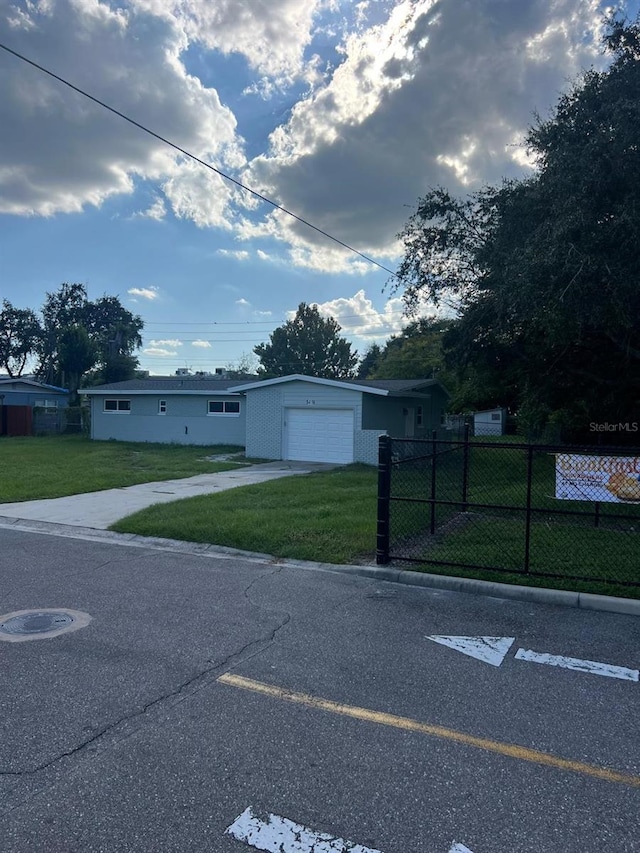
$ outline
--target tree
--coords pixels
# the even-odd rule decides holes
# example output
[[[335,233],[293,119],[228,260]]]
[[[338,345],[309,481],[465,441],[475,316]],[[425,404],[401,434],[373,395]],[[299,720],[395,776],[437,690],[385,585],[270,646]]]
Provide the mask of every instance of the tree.
[[[300,303],[294,318],[275,330],[270,336],[270,342],[255,346],[254,351],[261,363],[257,373],[266,378],[277,377],[295,373],[318,377],[338,379],[353,377],[358,355],[351,351],[351,344],[339,335],[341,328],[333,318],[324,319],[316,306]]]
[[[398,273],[406,282],[404,297],[409,314],[426,298],[438,300],[453,295],[459,302],[460,322],[445,335],[445,349],[452,364],[475,377],[475,399],[514,406],[533,427],[555,422],[583,435],[592,421],[638,420],[640,401],[640,275],[637,248],[640,243],[640,61],[640,25],[609,19],[604,42],[613,59],[607,71],[587,71],[558,103],[549,120],[536,119],[525,140],[537,164],[533,177],[485,188],[462,201],[440,188],[425,195],[403,233],[405,256]]]
[[[63,380],[60,364],[60,336],[65,329],[75,325],[82,325],[84,321],[87,302],[87,294],[85,286],[79,283],[63,283],[58,291],[51,293],[47,291],[41,313],[43,319],[42,323],[43,331],[39,348],[39,361],[37,372],[40,379],[51,384],[61,385]]]
[[[70,391],[71,401],[73,405],[77,404],[77,393],[83,374],[94,366],[96,359],[96,344],[91,340],[85,327],[77,324],[65,328],[59,336],[58,349],[60,370],[63,384]]]
[[[443,352],[443,341],[445,333],[453,325],[453,321],[422,318],[411,323],[398,335],[392,336],[381,352],[374,370],[372,374],[373,378],[389,379],[396,378],[432,378],[446,370]]]
[[[3,299],[0,314],[0,368],[4,368],[10,377],[17,377],[21,376],[30,357],[36,355],[42,334],[42,329],[34,312],[29,309],[17,309],[8,300]]]
[[[70,375],[75,384],[76,366],[85,364],[78,381],[82,381],[84,374],[93,369],[89,379],[96,384],[120,381],[133,377],[138,366],[138,360],[133,353],[143,344],[140,333],[143,327],[143,320],[123,307],[118,297],[105,295],[93,302],[89,300],[85,285],[78,283],[63,283],[56,292],[47,293],[42,310],[43,330],[39,352],[38,374],[43,380],[60,385],[68,384]],[[64,355],[61,349],[65,334],[71,329],[75,330],[67,341]],[[90,347],[86,343],[78,328],[85,330]],[[74,368],[70,370],[68,360],[71,356]]]
[[[363,356],[358,367],[357,377],[362,379],[371,378],[373,375],[382,353],[382,349],[378,344],[374,343],[368,347]]]

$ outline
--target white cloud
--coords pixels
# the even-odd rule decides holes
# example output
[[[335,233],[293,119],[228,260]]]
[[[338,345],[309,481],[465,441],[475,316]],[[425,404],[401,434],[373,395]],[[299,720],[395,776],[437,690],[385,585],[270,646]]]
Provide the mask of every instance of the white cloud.
[[[165,218],[167,211],[163,198],[158,197],[146,210],[138,212],[134,214],[134,218],[146,218],[161,221]]]
[[[173,357],[178,355],[177,351],[169,350],[165,348],[152,346],[152,347],[145,348],[142,352],[146,355],[150,356],[167,357]]]
[[[602,4],[597,0],[529,0],[525,3],[497,3],[493,0],[405,0],[394,5],[387,21],[349,33],[342,46],[344,60],[329,81],[293,106],[287,121],[271,134],[269,151],[252,159],[244,178],[287,208],[377,260],[399,256],[394,236],[403,228],[410,206],[432,186],[442,184],[459,193],[526,172],[528,163],[521,150],[514,148],[532,121],[535,108],[544,114],[583,67],[604,62],[596,50]],[[334,272],[374,270],[301,224],[274,210],[258,223],[239,222],[240,237],[273,236],[287,242],[294,265]]]
[[[128,294],[134,297],[138,297],[152,301],[158,298],[159,294],[158,288],[153,286],[148,288],[131,288],[127,290]]]
[[[259,317],[268,318],[273,316],[273,312],[269,310],[261,311],[263,310],[254,310],[253,315]]]
[[[190,344],[194,347],[199,348],[212,348],[212,344],[206,340],[195,340]]]
[[[236,300],[235,304],[245,307],[250,305],[251,303],[243,297],[237,300]]]
[[[321,303],[314,303],[323,317],[332,317],[340,324],[343,335],[370,340],[385,340],[393,334],[399,334],[411,320],[403,316],[404,303],[400,297],[393,297],[384,304],[382,310],[378,310],[362,288],[351,297],[339,298]],[[434,306],[423,306],[419,316],[437,316],[441,313]],[[289,312],[289,320],[294,316],[296,312]]]
[[[238,250],[218,249],[216,253],[224,257],[229,257],[233,258],[237,260],[247,260],[250,256],[248,250]]]
[[[311,40],[313,19],[321,7],[326,4],[325,0],[214,0],[190,0],[189,4],[175,0],[134,0],[136,5],[175,15],[181,22],[189,39],[226,54],[241,53],[254,69],[267,77],[283,83],[302,73],[304,68],[303,51]]]
[[[236,135],[236,121],[230,110],[221,104],[216,91],[185,71],[179,56],[189,42],[175,17],[152,15],[134,2],[119,10],[100,0],[53,0],[23,4],[18,15],[10,0],[0,0],[0,38],[16,49],[162,135],[202,157],[235,168],[242,164],[241,141]],[[220,224],[229,193],[216,185],[218,194],[213,211],[190,186],[191,166],[177,159],[177,152],[14,57],[3,55],[0,79],[0,124],[3,129],[0,156],[0,212],[23,215],[77,212],[89,204],[98,206],[111,195],[133,193],[135,177],[167,183],[167,190],[180,215],[193,214],[199,222]],[[195,195],[199,211],[188,205]],[[159,202],[150,209],[159,216]]]
[[[176,339],[165,339],[161,340],[150,340],[148,344],[152,347],[170,347],[174,348],[179,347],[183,345],[181,340]]]
[[[205,160],[243,180],[292,211],[392,269],[402,252],[396,238],[418,196],[440,183],[459,193],[524,172],[532,165],[523,150],[516,147],[537,108],[543,115],[582,68],[603,62],[596,49],[604,3],[596,0],[527,0],[518,4],[491,0],[404,0],[349,3],[329,0],[129,0],[0,0],[0,39]],[[161,195],[139,216],[161,220],[169,210],[203,228],[219,228],[245,240],[263,238],[284,241],[284,252],[257,250],[257,259],[316,272],[364,274],[377,268],[279,211],[263,214],[258,201],[221,178],[13,57],[2,56],[0,71],[0,213],[49,215],[79,211],[115,195],[133,193],[139,180],[154,183]],[[245,91],[267,98],[296,80],[297,84],[266,149],[247,164],[235,117],[211,87],[185,68],[187,51],[194,46],[204,64],[210,51],[243,56],[257,76]],[[218,254],[242,261],[254,256],[246,250],[220,249]],[[337,47],[334,65],[326,57]]]

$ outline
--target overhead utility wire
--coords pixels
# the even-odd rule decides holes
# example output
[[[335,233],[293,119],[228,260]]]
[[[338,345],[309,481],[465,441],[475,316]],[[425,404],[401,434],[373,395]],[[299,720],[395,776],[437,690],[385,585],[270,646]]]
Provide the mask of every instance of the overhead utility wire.
[[[123,113],[60,76],[2,43],[0,43],[0,48],[56,80],[155,138],[186,156],[261,200],[305,225],[346,249],[395,277],[399,278],[396,273],[382,264],[332,235],[265,196],[223,172],[217,168]]]

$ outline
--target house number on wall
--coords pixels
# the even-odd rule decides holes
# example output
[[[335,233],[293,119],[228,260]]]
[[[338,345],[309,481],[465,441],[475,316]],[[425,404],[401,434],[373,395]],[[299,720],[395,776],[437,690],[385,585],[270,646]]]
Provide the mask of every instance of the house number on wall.
[[[310,406],[311,405],[315,405],[316,402],[315,399],[307,399],[306,401],[306,405]]]

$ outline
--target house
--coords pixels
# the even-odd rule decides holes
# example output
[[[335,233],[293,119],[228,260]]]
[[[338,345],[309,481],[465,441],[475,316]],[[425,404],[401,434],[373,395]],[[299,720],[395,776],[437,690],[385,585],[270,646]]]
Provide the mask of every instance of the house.
[[[385,433],[398,437],[424,437],[441,426],[448,398],[446,390],[434,379],[398,380],[338,380],[293,375],[275,379],[243,382],[207,376],[138,379],[82,390],[91,400],[91,435],[93,439],[168,442],[202,445],[233,444],[245,446],[247,455],[261,458],[309,461],[377,463],[379,435]]]
[[[4,377],[0,379],[0,435],[31,435],[35,428],[39,431],[56,430],[59,426],[59,416],[69,404],[69,390],[40,382],[31,378],[23,377]],[[36,420],[34,424],[34,412]]]
[[[226,444],[245,446],[245,401],[241,394],[230,391],[230,386],[238,384],[238,380],[223,379],[212,376],[193,376],[179,375],[174,377],[155,377],[129,380],[81,389],[81,394],[89,398],[91,407],[91,438],[98,440],[112,440],[203,445]]]
[[[294,375],[236,386],[234,390],[244,394],[246,401],[246,454],[260,458],[336,462],[360,462],[377,465],[379,435],[386,433],[396,437],[424,437],[440,426],[448,398],[446,390],[434,379],[410,380],[336,380]]]
[[[507,416],[507,410],[503,408],[497,408],[490,410],[482,411],[474,413],[474,436],[495,435],[504,435]]]

